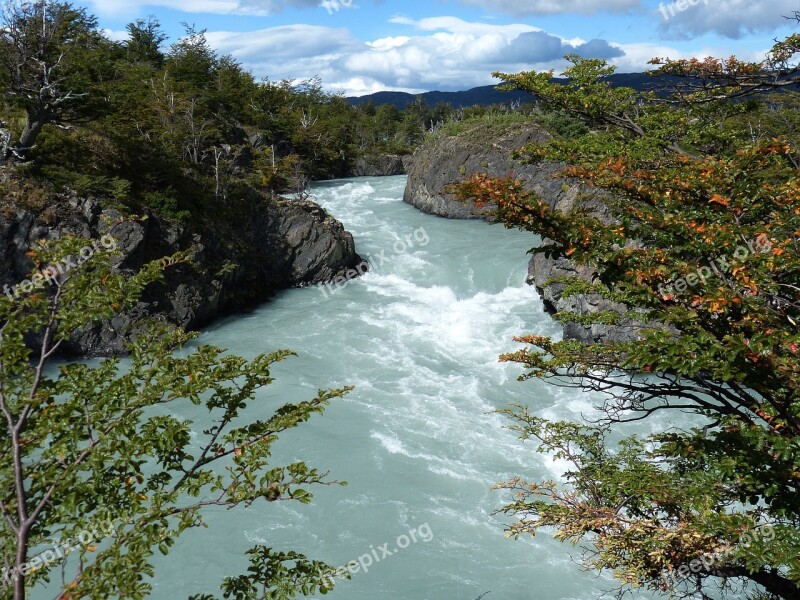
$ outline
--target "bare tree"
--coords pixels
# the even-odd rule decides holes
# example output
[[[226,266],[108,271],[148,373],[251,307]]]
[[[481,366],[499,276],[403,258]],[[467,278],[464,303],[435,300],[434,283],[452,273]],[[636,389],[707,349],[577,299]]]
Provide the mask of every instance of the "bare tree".
[[[48,124],[64,126],[77,117],[76,110],[87,93],[76,75],[81,69],[80,61],[75,55],[77,49],[85,47],[102,38],[96,30],[96,20],[81,9],[76,9],[67,3],[44,0],[0,0],[0,69],[6,84],[4,94],[9,104],[24,110],[28,119],[18,139],[4,144],[0,162],[25,160],[27,153],[34,145],[43,127]]]
[[[214,146],[212,149],[214,160],[215,198],[219,201],[227,202],[229,189],[240,169],[238,163],[242,153],[242,147],[238,146],[235,147],[228,144],[222,144],[220,147]]]
[[[290,190],[295,193],[298,200],[305,200],[309,197],[308,186],[310,182],[310,178],[307,174],[302,160],[298,158],[290,163],[290,168],[288,182]]]
[[[12,148],[11,143],[12,135],[5,122],[0,121],[0,157],[6,156],[11,152]]]

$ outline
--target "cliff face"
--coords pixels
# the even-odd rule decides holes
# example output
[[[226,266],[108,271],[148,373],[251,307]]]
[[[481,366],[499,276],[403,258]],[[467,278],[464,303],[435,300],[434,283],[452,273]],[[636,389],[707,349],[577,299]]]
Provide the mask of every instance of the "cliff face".
[[[549,139],[549,135],[533,124],[518,124],[501,128],[495,125],[476,125],[455,136],[440,136],[418,148],[409,162],[408,171],[409,178],[404,197],[404,201],[427,213],[454,219],[484,219],[487,209],[476,209],[472,203],[463,203],[456,201],[445,190],[448,185],[477,173],[486,173],[492,176],[505,176],[511,172],[554,205],[572,203],[577,195],[577,187],[552,176],[565,166],[554,163],[541,163],[534,165],[523,165],[511,158],[513,152],[533,143],[543,143]]]
[[[368,176],[372,177],[381,176],[391,176],[402,175],[406,173],[406,165],[409,158],[407,155],[384,154],[359,157],[347,175],[349,177],[361,177]]]
[[[598,193],[573,181],[556,176],[567,165],[547,161],[526,165],[513,159],[511,154],[527,145],[546,142],[550,136],[535,124],[523,123],[504,127],[477,125],[456,136],[440,136],[418,148],[410,162],[404,201],[427,213],[454,219],[484,219],[493,207],[477,208],[472,204],[457,201],[445,191],[448,185],[477,173],[486,173],[492,176],[502,176],[512,173],[526,184],[527,188],[536,192],[555,210],[568,210],[578,202],[590,207],[593,213],[607,223],[613,222],[608,209],[597,197]],[[624,307],[592,294],[563,297],[563,284],[546,285],[550,279],[570,275],[590,281],[594,271],[577,265],[567,258],[554,259],[535,253],[529,264],[528,283],[536,286],[549,313],[571,310],[583,315],[609,310],[624,311]],[[564,338],[593,343],[634,338],[637,332],[636,323],[627,320],[616,326],[594,325],[590,327],[572,323],[563,325]],[[546,238],[541,245],[552,244]]]
[[[155,318],[188,329],[196,329],[225,314],[246,309],[266,299],[277,290],[326,282],[359,263],[352,237],[340,223],[311,201],[279,200],[267,202],[258,197],[246,202],[249,209],[224,226],[185,226],[152,214],[136,219],[127,219],[116,209],[104,207],[96,200],[65,193],[37,209],[6,209],[0,213],[0,286],[12,286],[27,278],[33,267],[25,253],[40,239],[56,240],[68,234],[97,239],[108,233],[116,240],[120,255],[116,268],[123,272],[134,272],[147,262],[185,250],[192,250],[193,262],[167,268],[164,283],[150,286],[136,306],[113,319],[74,334],[65,352],[75,355],[110,355],[124,352],[124,342],[137,332],[139,319],[146,317]]]

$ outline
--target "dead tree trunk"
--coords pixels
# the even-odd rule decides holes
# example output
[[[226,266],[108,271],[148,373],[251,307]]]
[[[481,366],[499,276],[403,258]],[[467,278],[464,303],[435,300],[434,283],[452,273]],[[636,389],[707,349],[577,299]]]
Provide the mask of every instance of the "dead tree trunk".
[[[28,152],[33,148],[39,135],[44,127],[48,122],[46,115],[40,111],[29,111],[27,120],[21,136],[14,145],[11,152],[16,159],[25,160]]]
[[[4,122],[0,121],[0,163],[6,162],[10,158],[12,150],[12,146],[11,142],[12,136],[10,131]]]

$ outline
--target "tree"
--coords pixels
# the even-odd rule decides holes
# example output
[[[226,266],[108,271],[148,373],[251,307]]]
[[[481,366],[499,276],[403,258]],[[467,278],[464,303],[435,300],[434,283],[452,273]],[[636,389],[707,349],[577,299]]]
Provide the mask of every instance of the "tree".
[[[257,181],[259,154],[270,148],[269,192],[297,191],[300,186],[287,183],[300,163],[307,178],[321,179],[348,175],[358,155],[411,150],[398,139],[402,115],[378,108],[360,149],[357,144],[358,112],[341,97],[325,92],[318,78],[299,82],[259,82],[231,56],[219,56],[209,45],[204,31],[187,24],[185,35],[166,49],[166,37],[154,17],[128,23],[128,40],[115,44],[97,31],[95,18],[67,4],[43,0],[5,0],[6,29],[0,38],[0,142],[0,162],[29,162],[28,174],[79,193],[112,196],[138,212],[145,206],[171,217],[214,220],[222,210],[234,213],[237,201],[262,193]],[[27,113],[27,126],[18,125]],[[424,120],[417,123],[422,136]]]
[[[424,137],[427,125],[427,119],[430,113],[430,110],[422,96],[417,96],[412,104],[410,101],[405,108],[403,120],[401,128],[406,143],[410,145],[415,145],[421,142]]]
[[[689,101],[693,103],[742,98],[769,91],[796,88],[800,83],[800,65],[797,61],[797,56],[800,51],[800,34],[796,34],[776,42],[764,61],[756,63],[737,60],[734,56],[726,60],[709,57],[702,61],[696,58],[675,60],[654,58],[649,63],[661,66],[657,74],[677,77],[678,81],[672,86],[676,96],[673,101]],[[800,12],[795,12],[794,20],[800,22]]]
[[[128,277],[112,271],[100,244],[69,238],[54,248],[43,245],[30,251],[37,270],[15,293],[0,296],[0,452],[0,554],[3,560],[4,596],[22,600],[33,586],[59,576],[59,598],[95,597],[144,598],[151,589],[143,577],[154,573],[149,561],[155,549],[166,554],[178,536],[188,528],[202,526],[204,509],[212,506],[233,507],[280,500],[310,501],[306,485],[335,483],[300,461],[280,467],[270,464],[270,448],[280,435],[321,412],[330,401],[348,390],[324,390],[311,400],[280,406],[270,417],[255,421],[243,418],[247,404],[270,402],[259,392],[272,382],[270,367],[292,354],[285,350],[247,360],[210,346],[185,346],[194,336],[151,324],[133,343],[129,360],[110,359],[94,364],[72,362],[54,369],[47,366],[73,331],[99,319],[108,318],[135,301],[147,285],[159,279],[163,270],[185,260],[184,256],[163,259]],[[257,547],[249,552],[250,568],[246,574],[223,581],[225,598],[289,598],[330,589],[329,567],[298,554]],[[212,424],[194,432],[191,421],[174,417],[162,407],[176,406],[183,414],[193,405]],[[63,265],[67,257],[85,256],[88,246],[90,259],[65,271],[48,265]],[[106,235],[101,244],[113,248],[114,239]]]
[[[161,50],[162,45],[168,37],[161,30],[161,25],[155,17],[150,17],[146,20],[139,19],[127,25],[128,39],[124,44],[130,61],[135,62],[142,62],[148,64],[157,69],[164,66],[165,58]]]
[[[219,58],[216,53],[209,45],[205,35],[206,29],[198,31],[193,25],[183,23],[185,30],[185,36],[170,47],[168,66],[171,74],[178,82],[183,83],[193,94],[205,89],[209,84]]]
[[[65,125],[81,117],[91,78],[91,66],[86,59],[86,52],[104,41],[96,29],[96,18],[87,15],[85,9],[75,9],[68,3],[45,0],[4,0],[0,6],[1,15],[0,42],[0,69],[3,73],[6,100],[13,106],[24,110],[27,119],[24,128],[15,143],[9,144],[0,160],[23,160],[34,145],[43,127],[48,124]]]
[[[534,377],[603,396],[604,418],[595,424],[551,423],[518,406],[505,411],[523,439],[537,439],[541,451],[552,453],[570,463],[565,485],[512,480],[499,485],[516,495],[503,510],[519,519],[508,529],[511,535],[534,534],[543,527],[555,527],[559,540],[588,541],[585,557],[590,568],[609,569],[625,585],[702,598],[717,583],[725,594],[746,583],[777,598],[800,598],[800,364],[797,353],[800,342],[800,216],[794,143],[781,137],[752,140],[747,130],[722,127],[753,108],[752,104],[725,102],[734,89],[708,91],[719,98],[677,96],[695,103],[674,103],[628,89],[611,90],[605,76],[612,71],[603,61],[572,58],[565,87],[549,81],[552,74],[501,75],[511,87],[535,93],[545,104],[581,118],[594,130],[575,140],[556,139],[550,146],[529,149],[529,160],[547,158],[569,161],[565,174],[600,190],[613,218],[603,220],[586,205],[559,213],[512,177],[496,179],[478,175],[458,186],[459,197],[498,204],[497,217],[507,226],[532,231],[552,241],[537,250],[593,268],[595,279],[558,278],[566,296],[592,292],[628,307],[627,313],[556,314],[557,320],[585,323],[617,323],[626,315],[642,324],[637,341],[587,345],[532,335],[516,338],[527,347],[501,357],[528,369],[521,379]],[[620,423],[644,419],[659,411],[682,411],[695,415],[692,429],[625,439],[613,448],[607,438]]]

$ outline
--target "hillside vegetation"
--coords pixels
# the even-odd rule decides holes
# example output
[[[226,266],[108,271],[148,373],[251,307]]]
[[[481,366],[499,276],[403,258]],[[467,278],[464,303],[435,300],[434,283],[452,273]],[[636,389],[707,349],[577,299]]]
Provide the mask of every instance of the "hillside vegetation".
[[[5,198],[31,195],[20,191],[20,179],[38,182],[45,189],[73,188],[79,195],[98,195],[135,211],[148,207],[175,218],[196,219],[223,214],[241,197],[254,193],[302,193],[310,180],[348,176],[359,158],[391,153],[408,154],[424,135],[426,124],[440,120],[433,109],[419,103],[405,112],[389,106],[351,106],[341,97],[324,92],[319,81],[260,81],[229,56],[221,56],[211,48],[203,32],[188,26],[184,36],[170,44],[156,19],[138,20],[127,25],[128,39],[120,43],[107,39],[87,10],[61,2],[7,3],[5,14],[5,34],[0,37],[0,165],[5,165]]]

